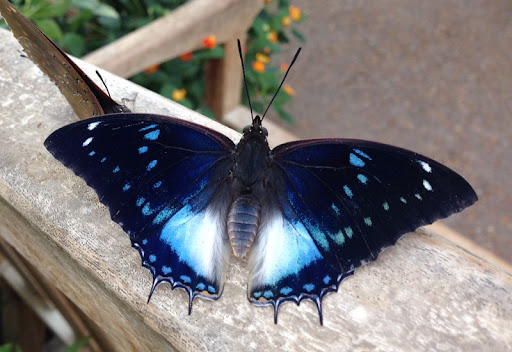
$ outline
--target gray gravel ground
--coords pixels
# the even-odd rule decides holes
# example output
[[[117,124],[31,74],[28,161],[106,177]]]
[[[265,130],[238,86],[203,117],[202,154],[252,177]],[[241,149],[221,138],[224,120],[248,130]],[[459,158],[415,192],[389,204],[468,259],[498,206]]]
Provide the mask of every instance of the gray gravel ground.
[[[295,126],[280,124],[302,138],[338,136],[373,140],[408,148],[436,159],[463,175],[474,187],[480,199],[476,205],[444,221],[447,225],[512,263],[512,158],[510,152],[512,145],[512,3],[508,0],[481,1],[475,0],[458,1],[388,0],[384,1],[328,0],[316,1],[294,0],[293,4],[308,13],[308,20],[299,27],[306,37],[306,43],[291,42],[279,57],[273,58],[276,63],[288,62],[299,44],[304,48],[288,82],[297,92],[288,109],[294,116]]]

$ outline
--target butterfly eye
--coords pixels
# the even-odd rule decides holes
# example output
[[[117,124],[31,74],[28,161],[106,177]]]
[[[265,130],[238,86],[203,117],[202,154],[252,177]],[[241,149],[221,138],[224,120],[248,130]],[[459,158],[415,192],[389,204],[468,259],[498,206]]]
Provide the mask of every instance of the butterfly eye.
[[[269,136],[268,135],[268,132],[266,128],[262,127],[261,130],[261,134],[262,132],[265,137]]]
[[[251,127],[252,126],[248,125],[246,126],[245,126],[243,130],[243,134],[244,134],[248,133],[251,129]]]

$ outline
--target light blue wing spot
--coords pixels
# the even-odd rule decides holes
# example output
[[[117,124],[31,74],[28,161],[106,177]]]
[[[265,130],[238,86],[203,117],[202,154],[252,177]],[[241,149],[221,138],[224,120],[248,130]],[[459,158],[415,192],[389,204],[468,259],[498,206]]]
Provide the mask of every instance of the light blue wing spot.
[[[314,291],[315,285],[311,283],[307,283],[309,284],[305,284],[303,287],[303,289],[307,291],[307,292],[311,292],[313,289]]]
[[[142,244],[145,245],[148,243],[147,239],[143,239],[145,240],[142,240]]]
[[[138,149],[139,154],[142,154],[148,151],[148,147],[147,146],[143,146],[139,148]]]
[[[366,184],[368,180],[368,179],[365,175],[359,174],[358,173],[357,177],[360,182],[364,184]]]
[[[170,267],[166,266],[162,266],[162,268],[161,269],[164,274],[165,275],[166,275],[172,272],[172,269]]]
[[[328,275],[326,275],[323,279],[324,284],[326,284],[326,285],[331,281],[331,277]]]
[[[150,208],[150,204],[151,203],[147,202],[142,209],[142,214],[147,216],[152,214],[155,211]]]
[[[405,198],[401,197],[400,198],[401,202],[404,202],[402,203],[407,204],[407,200]]]
[[[100,162],[103,163],[108,159],[105,157],[103,157]]]
[[[415,196],[417,199],[421,201],[422,199],[421,195],[416,193]]]
[[[145,202],[145,198],[143,197],[139,197],[136,202],[136,204],[138,207],[143,206],[141,205]]]
[[[353,235],[353,231],[351,227],[347,227],[344,229],[347,236],[347,238],[348,236],[350,240],[351,239]]]
[[[354,152],[365,158],[369,160],[372,160],[372,158],[370,157],[365,153],[359,149],[354,149]]]
[[[346,194],[349,198],[352,198],[353,196],[352,190],[346,185],[344,185],[343,188]]]
[[[196,289],[201,290],[199,291],[204,291],[206,287],[207,286],[203,283],[199,283],[196,285]]]
[[[372,221],[370,217],[366,217],[363,219],[365,224],[368,226],[372,226]]]
[[[139,128],[139,132],[145,131],[146,130],[151,129],[158,126],[156,125],[158,124],[152,124],[150,125],[149,125],[140,129]]]
[[[153,223],[154,225],[160,224],[170,218],[172,214],[172,210],[168,207],[166,207],[158,213],[156,217],[154,218]]]
[[[151,261],[152,263],[156,261],[156,255],[152,254],[149,256],[150,263]]]
[[[261,297],[262,293],[261,291],[258,291],[253,293],[253,297],[256,297],[254,298],[259,299]]]
[[[273,295],[272,291],[268,290],[264,292],[263,295],[265,298],[269,299],[273,297]]]
[[[157,160],[153,160],[147,165],[147,169],[145,170],[149,171],[156,166],[158,161]]]
[[[131,187],[132,186],[128,183],[126,183],[123,187],[123,191],[126,191],[130,189]]]
[[[153,186],[154,189],[158,188],[162,185],[162,181],[157,181],[159,182],[156,182]]]
[[[345,238],[341,230],[339,232],[334,235],[333,234],[329,234],[330,237],[339,245],[343,245],[345,241]]]
[[[216,291],[215,287],[214,287],[210,285],[208,285],[208,292],[212,294],[215,294],[216,292]]]
[[[305,221],[306,226],[309,230],[309,231],[315,240],[324,250],[328,251],[329,249],[329,243],[324,232],[319,228],[318,227],[313,225],[307,221]],[[296,226],[296,227],[303,224],[298,223],[294,225]]]
[[[179,277],[181,278],[180,279],[185,283],[189,283],[191,282],[191,278],[189,276],[183,275]]]
[[[289,287],[283,287],[280,291],[281,294],[283,295],[287,295],[291,292],[292,292],[293,289]]]
[[[333,210],[334,210],[337,215],[340,215],[340,211],[338,207],[333,203],[331,206]]]
[[[119,172],[120,170],[119,166],[116,166],[113,170],[112,172],[115,173]]]
[[[150,140],[154,140],[158,139],[160,133],[160,129],[158,129],[153,131],[152,131],[144,135],[144,139]]]
[[[93,156],[97,153],[95,151],[91,151],[88,155],[91,156]]]
[[[365,164],[365,162],[357,156],[355,154],[351,153],[350,152],[349,158],[350,164],[354,166],[361,167],[363,167]]]
[[[388,211],[389,209],[389,204],[386,202],[384,202],[383,205],[384,210]]]

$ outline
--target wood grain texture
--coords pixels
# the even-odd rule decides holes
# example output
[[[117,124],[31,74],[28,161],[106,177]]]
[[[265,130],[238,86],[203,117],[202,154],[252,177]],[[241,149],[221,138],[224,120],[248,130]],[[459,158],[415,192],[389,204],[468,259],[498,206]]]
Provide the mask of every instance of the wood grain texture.
[[[158,19],[143,27],[96,51],[85,56],[84,60],[105,69],[122,77],[130,77],[152,65],[161,63],[185,53],[190,52],[203,47],[202,39],[215,34],[217,42],[221,44],[230,41],[234,41],[239,34],[245,32],[263,5],[263,1],[245,0],[196,0],[188,2],[164,17]]]
[[[300,305],[286,304],[282,307],[277,327],[272,322],[272,309],[251,306],[246,299],[247,266],[245,261],[231,260],[224,295],[216,302],[197,300],[191,316],[187,316],[187,298],[182,291],[171,291],[167,285],[158,286],[150,304],[145,304],[151,282],[150,272],[140,266],[139,254],[132,249],[127,235],[111,220],[107,209],[99,203],[96,194],[79,178],[53,158],[43,147],[43,141],[54,130],[77,119],[57,89],[30,61],[19,56],[18,45],[8,32],[0,30],[0,231],[0,235],[12,245],[48,279],[79,307],[110,338],[111,350],[178,350],[182,351],[281,350],[306,351],[343,350],[401,351],[422,350],[512,350],[512,273],[491,264],[440,236],[421,230],[406,236],[372,263],[357,270],[356,274],[343,282],[338,293],[324,299],[324,327],[319,326],[316,310],[310,302]],[[163,113],[199,122],[221,131],[236,140],[238,134],[141,88],[105,73],[107,83],[114,98],[136,98],[132,111]],[[87,74],[92,67],[84,65]]]

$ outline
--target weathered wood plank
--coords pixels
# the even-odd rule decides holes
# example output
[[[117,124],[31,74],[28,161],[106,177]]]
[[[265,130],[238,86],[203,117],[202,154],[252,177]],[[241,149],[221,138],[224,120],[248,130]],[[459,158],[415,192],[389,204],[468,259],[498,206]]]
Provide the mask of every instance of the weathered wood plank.
[[[140,266],[139,256],[130,246],[129,238],[110,218],[107,209],[99,203],[96,194],[80,179],[54,159],[43,147],[43,141],[53,130],[76,119],[63,97],[29,60],[20,58],[17,44],[7,31],[0,30],[0,235],[34,265],[111,338],[111,350],[200,350],[221,351],[242,349],[312,351],[337,350],[512,350],[512,273],[487,262],[437,235],[421,230],[405,237],[381,255],[378,260],[357,270],[356,274],[342,282],[339,292],[324,299],[324,327],[319,327],[315,307],[308,302],[299,307],[289,304],[283,305],[277,327],[272,322],[272,309],[251,306],[246,299],[247,268],[245,262],[232,260],[223,297],[217,302],[197,300],[191,316],[187,316],[186,295],[162,285],[156,291],[149,305],[145,304],[151,281],[150,273]],[[237,139],[237,134],[182,107],[108,74],[104,74],[114,98],[132,98],[137,94],[132,110],[165,113],[206,124]]]
[[[84,57],[84,60],[105,69],[122,77],[130,77],[152,65],[160,63],[176,57],[180,55],[203,47],[202,40],[212,34],[216,36],[218,43],[232,42],[240,33],[244,33],[263,5],[263,1],[245,0],[197,0],[188,2],[169,14],[156,20],[149,24]]]

